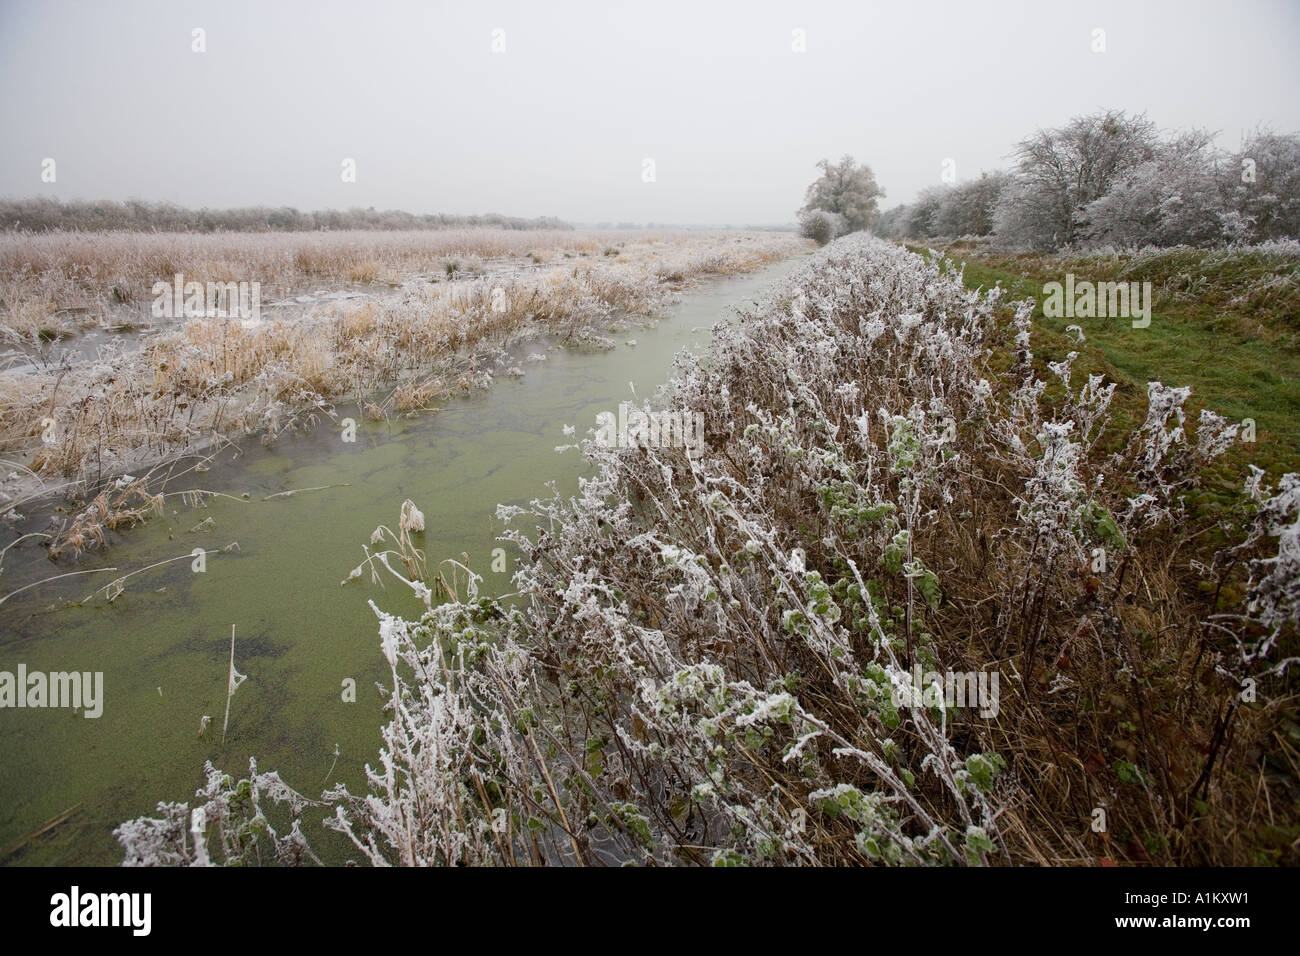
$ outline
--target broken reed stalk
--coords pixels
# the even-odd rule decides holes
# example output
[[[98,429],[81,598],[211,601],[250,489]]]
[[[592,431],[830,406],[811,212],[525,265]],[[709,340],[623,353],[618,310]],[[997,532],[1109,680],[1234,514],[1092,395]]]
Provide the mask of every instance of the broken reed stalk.
[[[191,560],[195,558],[194,552],[187,552],[137,569],[119,577],[105,586],[90,593],[78,603],[83,605],[97,594],[107,592],[113,592],[109,598],[110,604],[122,593],[124,584],[129,578],[168,564],[183,560]],[[222,549],[203,550],[203,556],[221,553],[226,553],[234,546],[238,547],[236,541]]]
[[[345,482],[323,486],[317,486],[284,491],[265,496],[262,500],[267,501],[279,498],[289,497],[298,494],[323,490],[328,490],[341,487],[350,487],[350,482]]]
[[[228,688],[225,715],[223,721],[222,745],[225,745],[231,697],[246,678],[235,669],[234,662],[235,630],[236,626],[232,623],[229,670],[228,675]]]
[[[47,821],[31,833],[12,843],[2,851],[0,851],[0,859],[7,859],[17,853],[28,844],[44,835],[65,822],[84,806],[84,801],[80,801],[71,807]]]
[[[81,571],[69,572],[42,579],[19,588],[0,598],[0,605],[16,595],[37,586],[57,580],[73,576],[119,570],[115,566],[106,568],[90,569]]]

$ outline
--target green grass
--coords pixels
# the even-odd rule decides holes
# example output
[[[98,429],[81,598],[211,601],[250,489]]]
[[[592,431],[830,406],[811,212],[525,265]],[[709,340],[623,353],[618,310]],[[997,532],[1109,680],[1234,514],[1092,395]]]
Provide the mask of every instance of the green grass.
[[[1226,464],[1240,467],[1249,461],[1266,469],[1272,477],[1300,469],[1300,257],[1284,251],[1253,249],[1221,251],[1178,249],[1124,256],[1073,256],[1002,255],[971,251],[954,245],[945,254],[964,265],[964,279],[969,288],[988,288],[1000,282],[1012,299],[1032,297],[1036,300],[1031,345],[1038,359],[1057,361],[1073,350],[1080,352],[1075,375],[1100,371],[1121,384],[1116,399],[1123,410],[1141,421],[1147,381],[1158,380],[1172,386],[1192,385],[1191,410],[1203,404],[1236,422],[1253,418],[1257,431],[1255,444],[1241,444]],[[1052,319],[1042,315],[1043,283],[1063,280],[1068,271],[1079,281],[1151,281],[1154,298],[1150,327],[1135,330],[1128,319]],[[1066,327],[1081,326],[1087,341],[1080,346]]]

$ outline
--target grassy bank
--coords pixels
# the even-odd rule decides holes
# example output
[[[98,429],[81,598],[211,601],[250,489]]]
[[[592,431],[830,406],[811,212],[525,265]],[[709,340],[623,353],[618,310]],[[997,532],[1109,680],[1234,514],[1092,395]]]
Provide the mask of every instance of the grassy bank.
[[[1193,407],[1206,406],[1238,422],[1252,418],[1258,427],[1256,444],[1235,448],[1228,458],[1235,464],[1256,463],[1275,477],[1300,468],[1300,246],[1292,242],[1225,250],[1180,248],[1129,253],[1050,255],[1000,253],[970,242],[935,244],[934,249],[964,264],[964,283],[972,289],[1001,285],[1013,299],[1033,298],[1037,351],[1046,359],[1059,361],[1072,350],[1080,353],[1076,369],[1102,373],[1122,384],[1116,402],[1132,416],[1141,413],[1148,381],[1193,388]],[[1063,282],[1068,272],[1078,280],[1150,282],[1155,299],[1149,328],[1135,328],[1124,319],[1047,318],[1043,313],[1044,283]],[[1079,324],[1086,339],[1081,345],[1067,327]],[[913,251],[925,253],[930,246],[906,243]]]

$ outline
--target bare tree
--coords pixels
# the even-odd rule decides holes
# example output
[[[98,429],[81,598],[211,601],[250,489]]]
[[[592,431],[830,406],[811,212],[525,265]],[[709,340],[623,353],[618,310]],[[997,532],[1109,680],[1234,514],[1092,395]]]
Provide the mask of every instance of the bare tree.
[[[1038,131],[1018,144],[1013,154],[1017,162],[1014,183],[1003,194],[997,215],[999,235],[1012,243],[1037,247],[1057,247],[1075,242],[1083,235],[1082,211],[1090,203],[1104,196],[1122,173],[1154,158],[1157,146],[1156,126],[1142,114],[1130,118],[1121,110],[1110,110],[1075,118],[1062,128]]]
[[[1258,241],[1282,238],[1300,238],[1300,136],[1274,133],[1266,129],[1258,129],[1247,137],[1241,149],[1224,164],[1222,175],[1232,208],[1247,225],[1251,237]]]

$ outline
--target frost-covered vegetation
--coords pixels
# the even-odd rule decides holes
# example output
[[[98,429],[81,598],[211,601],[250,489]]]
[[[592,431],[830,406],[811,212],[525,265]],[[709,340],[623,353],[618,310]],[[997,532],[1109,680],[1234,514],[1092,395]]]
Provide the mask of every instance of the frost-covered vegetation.
[[[0,515],[55,490],[80,495],[73,521],[55,534],[54,555],[104,543],[104,529],[137,521],[160,500],[149,480],[115,481],[126,472],[143,476],[151,465],[247,434],[260,432],[267,441],[301,421],[334,415],[335,401],[354,400],[374,418],[421,409],[440,397],[490,381],[491,354],[512,341],[548,333],[574,342],[597,341],[600,327],[621,316],[646,317],[697,277],[746,273],[808,246],[795,236],[772,233],[642,233],[528,232],[480,229],[411,233],[8,235],[0,238],[0,339],[11,346],[0,367],[0,450],[9,479],[0,479]],[[150,317],[151,287],[179,273],[189,282],[260,282],[265,306],[261,322],[243,323],[216,315],[160,320]],[[75,351],[77,322],[70,315],[82,316],[82,325],[116,330],[90,354]],[[315,295],[274,301],[302,289],[339,288],[354,290],[348,298]]]
[[[1076,118],[1060,129],[1041,130],[1017,144],[1011,172],[995,172],[961,184],[934,186],[922,191],[915,202],[883,212],[874,229],[888,238],[987,237],[996,245],[1045,252],[1067,247],[1106,245],[1125,247],[1192,245],[1203,246],[1300,238],[1300,137],[1258,130],[1247,136],[1236,151],[1217,149],[1212,134],[1203,130],[1160,131],[1144,116],[1128,116],[1121,111],[1107,111]]]
[[[0,233],[0,341],[18,346],[64,338],[97,324],[115,327],[149,314],[154,284],[182,272],[187,282],[259,282],[263,304],[304,291],[355,287],[381,290],[414,276],[448,280],[559,263],[555,260],[595,258],[607,253],[641,258],[679,243],[705,254],[720,255],[730,243],[716,235],[667,231],[636,234],[564,230],[525,231],[496,228],[463,228],[412,232],[350,231],[284,233],[228,232],[219,234],[103,232]]]
[[[482,596],[473,582],[438,603],[414,537],[377,531],[362,568],[405,580],[428,610],[410,622],[376,607],[391,716],[363,793],[340,786],[309,800],[253,766],[243,781],[212,767],[198,799],[125,824],[116,832],[130,865],[312,860],[305,833],[320,819],[347,837],[355,858],[377,864],[878,864],[1247,863],[1295,859],[1295,765],[1274,739],[1293,714],[1295,634],[1300,608],[1300,476],[1242,475],[1237,505],[1209,519],[1186,508],[1206,466],[1236,441],[1236,427],[1213,413],[1188,414],[1189,390],[1150,382],[1145,415],[1131,427],[1111,417],[1115,384],[1035,357],[1030,303],[1003,303],[1000,291],[968,292],[954,268],[860,234],[830,244],[757,310],[718,330],[710,355],[684,358],[660,403],[706,419],[704,452],[584,445],[597,470],[576,495],[500,510],[526,557],[511,601]],[[917,665],[927,671],[996,671],[1004,677],[996,716],[935,705],[900,708],[897,695]]]

